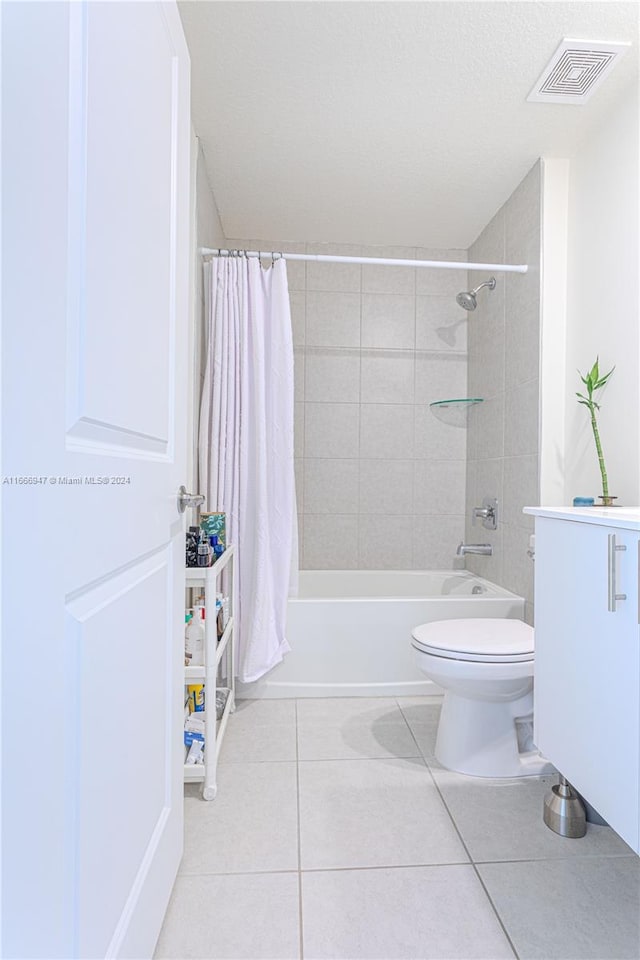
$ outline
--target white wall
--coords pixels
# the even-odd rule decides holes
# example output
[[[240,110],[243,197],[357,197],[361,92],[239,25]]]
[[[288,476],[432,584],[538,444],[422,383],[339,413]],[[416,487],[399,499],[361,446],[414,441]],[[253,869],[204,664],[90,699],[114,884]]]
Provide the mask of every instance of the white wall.
[[[195,492],[198,484],[197,460],[199,407],[204,373],[205,317],[202,259],[197,250],[200,246],[225,247],[226,242],[214,195],[206,173],[204,157],[198,138],[192,132],[192,217],[193,277],[192,284],[193,296],[191,326],[191,339],[189,352],[191,369],[188,426],[189,452],[188,490]]]
[[[574,397],[569,398],[566,380],[568,205],[570,162],[564,159],[542,159],[542,210],[540,356],[540,503],[548,506],[565,505],[565,484],[566,456],[565,423],[567,406]]]
[[[587,410],[576,403],[574,394],[581,386],[576,369],[585,371],[599,354],[602,369],[617,368],[603,393],[599,425],[608,472],[610,493],[619,497],[620,504],[637,505],[640,501],[640,327],[639,290],[638,91],[634,87],[576,154],[570,164],[568,222],[565,465],[565,504],[577,495],[598,495],[602,488]]]

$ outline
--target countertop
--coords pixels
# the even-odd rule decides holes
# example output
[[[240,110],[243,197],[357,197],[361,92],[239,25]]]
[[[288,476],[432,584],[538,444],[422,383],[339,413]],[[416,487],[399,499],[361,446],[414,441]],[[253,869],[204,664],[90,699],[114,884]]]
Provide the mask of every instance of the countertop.
[[[573,521],[636,530],[640,530],[640,507],[572,507],[568,506],[560,507],[524,507],[523,512],[532,516]]]

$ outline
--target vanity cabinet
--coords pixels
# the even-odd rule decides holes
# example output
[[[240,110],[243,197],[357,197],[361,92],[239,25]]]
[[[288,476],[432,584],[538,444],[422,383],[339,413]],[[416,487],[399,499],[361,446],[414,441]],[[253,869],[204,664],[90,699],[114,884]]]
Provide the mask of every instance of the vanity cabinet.
[[[535,565],[535,640],[534,733],[537,746],[635,851],[640,853],[640,640],[638,587],[640,542],[640,510],[602,509],[526,510],[536,516]]]

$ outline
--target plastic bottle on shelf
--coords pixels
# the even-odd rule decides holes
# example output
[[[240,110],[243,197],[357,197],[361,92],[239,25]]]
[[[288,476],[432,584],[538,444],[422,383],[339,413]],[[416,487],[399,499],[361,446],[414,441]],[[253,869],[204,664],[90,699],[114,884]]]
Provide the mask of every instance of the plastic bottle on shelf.
[[[224,546],[220,543],[217,535],[213,535],[208,538],[213,552],[213,556],[214,562],[220,558],[224,552]]]
[[[187,633],[188,627],[193,617],[193,614],[190,610],[185,613],[185,666],[191,665],[191,654],[188,649],[187,637]]]
[[[203,616],[204,608],[196,606],[193,612],[193,618],[187,628],[185,638],[185,652],[191,666],[204,666],[205,626]]]
[[[206,567],[210,565],[211,561],[212,549],[204,531],[200,531],[200,537],[197,548],[197,563],[198,567]]]

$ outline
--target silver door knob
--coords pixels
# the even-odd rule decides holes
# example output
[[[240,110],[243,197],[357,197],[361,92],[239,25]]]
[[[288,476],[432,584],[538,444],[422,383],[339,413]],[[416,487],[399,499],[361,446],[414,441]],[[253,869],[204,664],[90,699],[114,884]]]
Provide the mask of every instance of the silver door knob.
[[[180,513],[184,513],[187,507],[195,508],[200,506],[204,503],[205,499],[204,495],[188,493],[185,486],[181,485],[178,492],[178,508]]]

